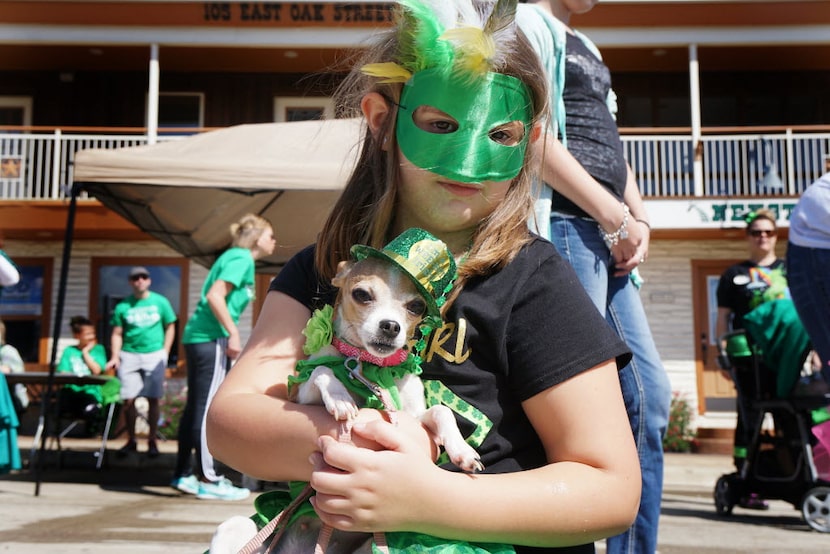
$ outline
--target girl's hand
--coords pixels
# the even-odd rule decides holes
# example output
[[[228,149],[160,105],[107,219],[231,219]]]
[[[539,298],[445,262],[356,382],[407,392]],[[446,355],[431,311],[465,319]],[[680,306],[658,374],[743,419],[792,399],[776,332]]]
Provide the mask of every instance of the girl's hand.
[[[338,441],[329,436],[321,436],[319,442],[320,452],[315,452],[310,458],[313,468],[310,483],[317,493],[312,499],[312,504],[322,521],[339,529],[351,531],[384,531],[413,529],[424,510],[426,495],[435,494],[434,488],[442,470],[435,465],[433,448],[428,451],[424,448],[423,437],[419,440],[400,428],[406,424],[393,425],[381,419],[366,423],[356,423],[352,430],[353,437],[356,441],[379,445],[384,450],[378,451]],[[415,422],[411,417],[401,414],[401,420],[405,417]]]
[[[431,460],[436,461],[440,453],[440,448],[435,438],[422,424],[419,420],[404,412],[397,412],[397,422],[393,427],[395,433],[399,436],[408,437],[400,439],[417,445]],[[354,424],[366,427],[373,423],[389,423],[383,411],[375,409],[360,409]],[[386,445],[373,440],[371,434],[353,433],[352,442],[358,447],[376,451],[389,449]]]

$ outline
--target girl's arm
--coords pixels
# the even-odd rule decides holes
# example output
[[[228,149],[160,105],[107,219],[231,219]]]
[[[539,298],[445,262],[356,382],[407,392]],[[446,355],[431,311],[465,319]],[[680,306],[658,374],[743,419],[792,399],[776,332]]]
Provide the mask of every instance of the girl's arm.
[[[448,538],[542,546],[558,546],[584,544],[625,531],[633,521],[638,510],[641,480],[637,455],[620,390],[615,362],[611,360],[524,401],[523,407],[545,447],[550,464],[534,470],[501,474],[470,475],[446,471],[436,466],[391,425],[380,421],[354,427],[353,434],[379,442],[390,450],[375,453],[322,436],[311,481],[318,494],[312,500],[323,521],[345,530],[402,530],[422,532]]]
[[[207,416],[207,440],[214,457],[246,474],[269,481],[309,480],[312,468],[308,458],[317,448],[316,444],[320,435],[336,436],[337,426],[332,416],[319,406],[298,405],[287,399],[287,377],[293,373],[296,361],[304,356],[302,349],[305,339],[301,332],[311,314],[307,307],[281,292],[268,292],[262,310],[245,348],[212,401]],[[415,420],[402,418],[401,425],[424,450],[430,451],[432,444],[425,430]],[[382,418],[378,410],[361,410],[358,421],[370,421]],[[362,446],[372,446],[364,440]]]

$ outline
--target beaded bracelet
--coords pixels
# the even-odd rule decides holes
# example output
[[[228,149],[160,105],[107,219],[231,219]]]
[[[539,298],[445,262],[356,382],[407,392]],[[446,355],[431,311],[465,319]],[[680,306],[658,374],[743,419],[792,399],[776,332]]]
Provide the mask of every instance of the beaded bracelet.
[[[628,238],[629,234],[627,229],[630,212],[629,208],[625,203],[621,203],[624,211],[623,219],[618,229],[611,233],[606,233],[600,225],[599,230],[600,234],[604,242],[609,249],[618,244],[620,240],[624,240]]]

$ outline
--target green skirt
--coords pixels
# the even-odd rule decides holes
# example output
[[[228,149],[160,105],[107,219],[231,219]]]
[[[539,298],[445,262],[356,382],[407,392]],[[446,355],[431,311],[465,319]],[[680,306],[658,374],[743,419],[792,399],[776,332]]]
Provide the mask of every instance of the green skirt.
[[[385,533],[390,554],[515,554],[515,549],[510,545],[491,543],[474,543],[444,539],[419,533],[399,532]],[[294,497],[290,491],[269,491],[259,495],[255,500],[254,505],[257,513],[251,517],[260,529],[266,525],[289,505]],[[296,518],[305,515],[313,515],[314,511],[310,503],[305,502],[296,511],[288,523],[289,527]],[[292,493],[297,494],[297,486],[305,483],[292,483]],[[381,553],[373,543],[373,550],[375,554]]]

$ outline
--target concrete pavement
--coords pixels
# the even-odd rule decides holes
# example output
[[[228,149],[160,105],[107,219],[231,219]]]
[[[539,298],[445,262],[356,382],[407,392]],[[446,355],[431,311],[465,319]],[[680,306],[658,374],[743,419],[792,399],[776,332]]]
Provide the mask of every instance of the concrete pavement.
[[[252,498],[237,502],[201,501],[168,488],[176,446],[175,440],[160,444],[162,455],[151,461],[142,452],[119,461],[110,450],[105,468],[99,471],[94,470],[96,442],[78,439],[65,442],[64,469],[58,470],[50,458],[42,474],[41,494],[35,498],[33,475],[27,471],[0,477],[0,552],[43,554],[83,553],[100,554],[116,551],[139,554],[161,553],[170,554],[203,553],[217,524],[233,515],[249,515],[252,511]],[[736,507],[731,517],[723,518],[716,515],[712,498],[713,485],[720,475],[732,469],[729,456],[706,454],[667,454],[659,544],[659,554],[696,554],[814,552],[830,552],[830,535],[811,531],[794,507],[781,501],[772,501],[768,512],[751,512]],[[31,444],[31,437],[22,437],[19,444],[26,455]],[[120,446],[120,439],[112,447]]]

